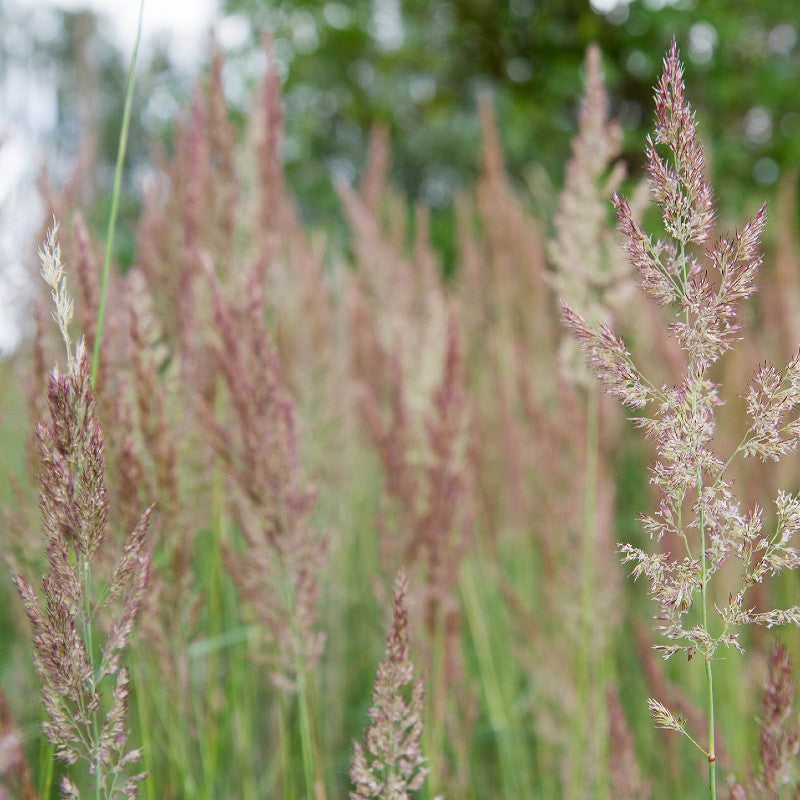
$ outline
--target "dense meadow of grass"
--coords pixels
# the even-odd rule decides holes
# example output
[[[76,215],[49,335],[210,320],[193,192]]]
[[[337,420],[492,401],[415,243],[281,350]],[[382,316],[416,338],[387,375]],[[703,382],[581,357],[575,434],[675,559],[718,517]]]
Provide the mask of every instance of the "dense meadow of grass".
[[[103,244],[89,234],[80,214],[80,174],[63,191],[42,181],[47,211],[39,256],[44,280],[31,343],[0,368],[4,582],[0,582],[0,798],[111,797],[317,800],[419,797],[593,800],[798,797],[800,736],[790,658],[798,653],[798,482],[800,298],[793,185],[786,181],[767,219],[757,206],[731,221],[717,219],[675,49],[664,59],[646,181],[617,162],[622,130],[609,116],[598,49],[588,51],[579,126],[554,216],[544,220],[506,174],[491,99],[479,101],[484,146],[479,180],[456,199],[456,268],[447,276],[429,235],[429,215],[391,189],[388,136],[377,127],[358,184],[336,186],[350,234],[345,246],[304,225],[282,177],[282,118],[277,76],[270,67],[243,137],[237,137],[224,100],[219,52],[179,122],[174,153],[161,157],[144,197],[134,267],[101,283]]]

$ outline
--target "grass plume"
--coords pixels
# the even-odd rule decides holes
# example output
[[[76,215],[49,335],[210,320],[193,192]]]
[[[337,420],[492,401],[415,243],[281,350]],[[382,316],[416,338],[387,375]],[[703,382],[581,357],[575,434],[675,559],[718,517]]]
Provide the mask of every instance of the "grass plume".
[[[48,717],[43,729],[60,759],[69,764],[83,762],[89,773],[93,796],[99,800],[134,795],[142,774],[131,775],[128,767],[139,759],[139,750],[126,750],[126,721],[129,674],[121,662],[146,590],[151,564],[146,542],[150,511],[145,511],[127,538],[121,556],[103,582],[97,573],[108,529],[109,501],[106,487],[104,440],[96,414],[88,358],[81,341],[73,350],[69,330],[72,308],[54,225],[40,254],[43,277],[51,289],[56,310],[54,315],[68,353],[68,371],[53,370],[48,387],[49,418],[39,421],[37,431],[42,469],[40,498],[49,569],[42,582],[42,595],[19,573],[13,577],[33,630],[34,667],[42,685],[42,698]],[[62,794],[69,798],[81,796],[70,775],[62,777]],[[102,647],[97,636],[104,616],[108,622]]]
[[[378,667],[373,696],[373,704],[369,711],[370,723],[367,728],[364,747],[356,741],[350,772],[354,788],[350,795],[351,800],[405,800],[421,789],[427,773],[421,749],[423,694],[423,680],[414,676],[414,668],[410,658],[408,612],[405,604],[409,581],[401,570],[395,582],[392,624],[387,638],[386,657]]]
[[[715,409],[723,402],[709,371],[715,362],[735,345],[740,328],[739,305],[755,292],[755,278],[761,263],[760,246],[766,220],[764,207],[735,234],[708,245],[714,220],[712,190],[705,178],[705,157],[698,137],[693,111],[686,100],[682,66],[674,41],[655,92],[656,130],[647,143],[648,181],[652,198],[661,209],[666,238],[652,239],[634,219],[628,201],[615,194],[618,222],[642,288],[653,301],[676,311],[669,329],[685,353],[685,371],[679,386],[656,386],[639,370],[624,342],[605,325],[593,326],[565,304],[564,315],[604,388],[634,411],[650,409],[652,416],[638,416],[635,421],[656,443],[658,457],[650,481],[660,490],[661,502],[655,514],[642,517],[644,528],[654,540],[676,536],[685,554],[672,560],[666,553],[651,554],[629,544],[621,545],[622,561],[633,565],[633,577],[646,577],[659,608],[659,630],[669,643],[656,645],[666,658],[682,651],[690,659],[697,653],[705,667],[708,726],[700,745],[682,721],[656,699],[649,701],[656,725],[684,733],[699,747],[708,761],[708,798],[716,798],[715,696],[712,670],[721,648],[742,650],[740,627],[752,623],[767,626],[800,622],[798,606],[756,613],[746,601],[747,591],[773,573],[800,566],[792,540],[800,528],[799,499],[781,490],[776,500],[777,525],[773,533],[765,533],[762,508],[743,511],[726,473],[735,456],[776,460],[799,446],[796,410],[800,402],[797,356],[781,371],[767,363],[757,371],[747,396],[748,429],[735,451],[723,459],[714,452]],[[711,582],[728,559],[739,560],[740,588],[730,594],[727,604],[715,605]]]

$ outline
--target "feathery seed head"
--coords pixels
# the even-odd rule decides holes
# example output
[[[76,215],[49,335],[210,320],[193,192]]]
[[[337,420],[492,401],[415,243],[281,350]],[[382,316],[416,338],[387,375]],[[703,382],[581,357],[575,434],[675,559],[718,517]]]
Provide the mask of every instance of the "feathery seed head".
[[[41,596],[21,574],[13,579],[32,627],[35,670],[42,684],[42,701],[48,716],[43,728],[58,757],[70,765],[83,759],[101,797],[135,796],[135,786],[141,776],[124,777],[122,768],[136,757],[134,752],[124,753],[128,678],[119,663],[121,651],[127,646],[148,580],[150,559],[144,545],[150,512],[142,516],[114,573],[111,587],[102,586],[93,568],[95,557],[107,534],[109,502],[105,481],[105,453],[103,436],[97,416],[87,354],[81,341],[72,355],[68,327],[72,314],[54,225],[42,251],[42,275],[51,287],[56,310],[55,317],[67,347],[69,370],[65,373],[55,368],[49,378],[47,397],[49,416],[38,423],[37,431],[41,464],[41,505],[49,569],[42,581]],[[106,605],[121,601],[112,611],[112,628],[98,654],[92,631],[97,622],[98,598],[107,594]],[[116,675],[116,685],[102,724],[105,690],[102,678]],[[67,775],[61,781],[63,796],[77,798],[80,793]],[[113,774],[111,788],[105,779]]]
[[[67,289],[64,265],[62,261],[60,245],[57,238],[59,225],[54,216],[52,225],[47,234],[44,246],[39,249],[39,257],[41,265],[41,275],[51,291],[51,296],[54,304],[53,317],[60,331],[66,350],[68,370],[73,371],[76,358],[73,356],[69,328],[74,312],[73,300]]]
[[[700,244],[705,242],[712,230],[714,218],[712,191],[704,179],[705,158],[696,130],[695,115],[685,97],[683,72],[675,39],[664,62],[664,68],[655,93],[656,115],[655,139],[648,139],[647,151],[651,193],[654,199],[662,208],[667,229],[678,242]],[[662,158],[657,148],[663,144],[670,153],[669,159]]]
[[[421,750],[423,690],[422,678],[414,680],[414,671],[409,652],[408,615],[405,602],[409,581],[402,570],[397,577],[394,594],[393,621],[387,639],[386,659],[379,664],[373,696],[373,705],[369,712],[371,722],[367,728],[365,748],[355,742],[350,774],[355,788],[350,794],[351,800],[408,800],[411,793],[420,789],[427,773]]]
[[[619,228],[626,238],[629,260],[639,273],[642,289],[660,305],[673,307],[676,316],[669,329],[685,353],[684,376],[676,386],[657,387],[640,373],[624,343],[602,324],[592,324],[566,306],[563,316],[584,350],[587,361],[608,392],[633,408],[649,410],[635,421],[656,444],[659,456],[651,471],[651,482],[662,493],[658,511],[642,518],[644,528],[655,540],[670,535],[680,540],[683,559],[663,553],[652,555],[626,544],[621,547],[623,561],[632,564],[633,577],[646,577],[659,608],[659,629],[669,643],[656,646],[666,658],[678,652],[700,653],[711,663],[719,646],[742,650],[737,627],[747,624],[800,624],[800,607],[757,612],[747,605],[747,590],[780,570],[800,568],[800,552],[792,545],[800,528],[800,500],[782,491],[776,501],[776,529],[772,535],[764,534],[765,517],[759,506],[744,512],[725,473],[735,455],[775,460],[797,449],[800,438],[800,352],[782,372],[767,363],[758,370],[746,397],[750,428],[727,461],[713,451],[717,409],[722,403],[718,386],[708,377],[710,367],[736,343],[739,326],[739,305],[756,291],[755,279],[761,263],[760,244],[767,219],[764,206],[736,234],[707,243],[714,219],[712,193],[704,178],[705,163],[692,111],[686,100],[682,69],[674,41],[656,90],[656,130],[647,147],[649,182],[652,196],[660,207],[667,237],[654,240],[636,223],[626,199],[614,196]],[[723,625],[720,634],[713,636],[705,619],[711,602],[706,593],[711,579],[731,556],[740,560],[742,586],[717,613]],[[657,725],[683,732],[683,723],[654,700],[650,705]],[[703,625],[687,625],[687,616],[700,604]]]
[[[567,165],[564,188],[559,198],[559,207],[554,218],[555,236],[548,244],[548,255],[555,269],[549,278],[558,296],[591,324],[609,323],[633,287],[630,265],[626,263],[618,235],[607,223],[607,198],[623,177],[624,170],[620,164],[612,165],[621,150],[622,136],[619,124],[608,120],[608,100],[602,76],[601,54],[598,46],[592,45],[587,50],[585,62],[585,91],[579,117],[579,130],[572,143],[572,156]],[[562,343],[561,359],[571,379],[584,384],[587,378],[585,364],[576,361],[575,345],[569,339]]]
[[[648,699],[648,706],[651,712],[654,724],[658,727],[673,730],[677,732],[684,732],[686,721],[684,717],[674,715],[661,703],[652,698]]]

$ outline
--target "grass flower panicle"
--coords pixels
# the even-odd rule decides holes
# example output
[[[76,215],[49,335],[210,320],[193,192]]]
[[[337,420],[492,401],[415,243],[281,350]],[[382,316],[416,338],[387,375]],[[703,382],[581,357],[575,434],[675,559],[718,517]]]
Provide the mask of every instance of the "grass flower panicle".
[[[392,626],[387,637],[386,657],[379,666],[375,682],[372,706],[369,713],[371,721],[366,732],[365,747],[356,742],[350,772],[354,788],[350,795],[351,800],[406,800],[422,787],[427,771],[420,746],[422,732],[423,678],[415,678],[409,650],[408,616],[405,600],[408,589],[408,579],[401,570],[395,582]]]
[[[52,226],[48,232],[44,246],[39,251],[39,257],[41,265],[41,276],[50,289],[54,308],[52,314],[61,335],[66,348],[67,365],[71,371],[73,364],[73,354],[69,332],[69,326],[72,321],[74,313],[74,306],[73,301],[67,289],[65,272],[61,254],[61,248],[57,238],[59,225],[54,217]]]
[[[68,329],[73,304],[67,292],[54,224],[42,252],[43,276],[53,292],[58,326],[70,356],[68,372],[52,371],[48,392],[49,418],[38,423],[37,433],[42,470],[40,503],[49,569],[42,582],[42,597],[20,573],[13,578],[33,629],[34,665],[42,686],[42,696],[47,715],[43,730],[65,763],[86,762],[96,798],[135,797],[136,784],[144,775],[129,775],[129,765],[139,758],[139,750],[125,750],[127,700],[130,687],[127,670],[120,665],[149,581],[150,559],[145,540],[151,511],[145,511],[125,543],[123,553],[107,580],[101,581],[99,549],[105,549],[110,504],[105,482],[105,444],[96,413],[88,357],[81,341],[73,350]],[[68,775],[61,781],[64,797],[79,797],[77,786]],[[98,646],[97,631],[104,616],[111,619],[103,646]]]
[[[793,763],[800,754],[800,726],[797,720],[795,696],[796,690],[791,659],[783,646],[776,646],[770,657],[765,687],[763,692],[759,741],[759,769],[749,777],[745,784],[733,783],[730,800],[778,800],[784,787],[791,787],[787,796],[795,797],[800,796],[800,785]]]
[[[579,131],[572,143],[572,157],[566,166],[565,183],[554,218],[555,236],[548,244],[548,256],[555,269],[550,278],[556,294],[592,323],[609,322],[634,288],[630,268],[620,246],[619,236],[608,223],[607,197],[619,184],[625,172],[622,162],[615,162],[622,149],[622,132],[619,123],[608,119],[608,98],[603,81],[600,50],[596,45],[587,50],[585,62],[585,92],[579,118]],[[562,341],[562,360],[571,377],[584,384],[588,377],[582,358],[569,350],[575,346],[572,338]]]
[[[735,343],[740,326],[738,306],[755,292],[755,278],[761,263],[760,244],[766,220],[764,207],[736,234],[707,245],[714,221],[712,190],[704,179],[705,161],[691,108],[687,102],[677,47],[673,41],[656,92],[656,133],[646,144],[650,193],[661,209],[666,238],[654,240],[635,223],[628,202],[615,196],[620,231],[627,237],[629,258],[639,274],[642,288],[657,304],[674,306],[677,316],[669,329],[685,353],[685,370],[679,385],[657,387],[639,371],[624,343],[605,327],[595,328],[567,307],[563,318],[580,342],[591,366],[607,391],[635,410],[648,409],[652,413],[635,421],[656,444],[659,453],[650,478],[662,495],[657,513],[643,517],[644,528],[653,538],[676,537],[681,544],[682,558],[664,552],[653,555],[630,545],[621,545],[623,561],[633,565],[633,577],[646,576],[650,582],[650,592],[659,605],[659,629],[670,643],[657,646],[666,658],[678,652],[701,654],[705,663],[708,717],[708,744],[701,746],[709,761],[709,797],[716,798],[713,664],[719,647],[741,648],[739,627],[750,622],[767,626],[800,622],[800,607],[756,613],[748,607],[746,591],[772,573],[800,565],[792,540],[798,531],[797,500],[783,492],[777,497],[777,527],[773,535],[764,533],[764,514],[758,506],[744,512],[725,472],[736,455],[775,459],[796,448],[797,421],[789,419],[799,403],[796,359],[781,373],[769,364],[759,369],[747,397],[750,427],[739,445],[725,461],[713,449],[716,409],[724,402],[708,370]],[[740,561],[741,589],[731,593],[727,604],[715,606],[710,589],[711,579],[732,556]],[[656,724],[689,735],[685,725],[654,699],[650,704]],[[715,609],[718,620],[710,623]]]
[[[607,800],[609,788],[604,769],[610,754],[605,686],[613,680],[606,652],[609,632],[619,614],[617,591],[620,582],[614,578],[614,538],[602,505],[615,495],[606,465],[610,460],[615,413],[609,414],[601,408],[600,391],[591,374],[590,367],[574,337],[565,334],[560,344],[560,370],[565,380],[557,386],[559,412],[566,403],[566,391],[574,390],[582,408],[579,428],[573,431],[576,461],[581,464],[578,487],[582,481],[582,518],[575,533],[580,538],[565,547],[580,546],[581,558],[566,557],[566,579],[574,580],[580,625],[572,631],[565,625],[564,639],[568,650],[575,654],[574,680],[577,702],[568,717],[571,730],[567,798],[581,798],[589,794],[600,800]],[[556,295],[592,323],[607,326],[625,316],[623,311],[635,290],[631,267],[621,246],[619,233],[609,223],[608,195],[624,177],[624,164],[615,160],[621,151],[622,133],[619,123],[608,118],[609,104],[603,80],[601,55],[598,46],[590,46],[586,52],[583,97],[571,158],[566,167],[565,182],[554,217],[555,236],[548,244],[548,255],[554,269],[548,276]],[[625,348],[605,327],[605,344],[619,355]],[[630,388],[634,378],[620,374],[617,381]],[[602,569],[607,579],[596,580]]]
[[[325,561],[327,537],[317,530],[311,519],[316,493],[303,474],[296,425],[294,401],[286,390],[279,358],[268,331],[262,290],[252,272],[246,283],[242,304],[226,302],[216,279],[212,279],[214,313],[220,340],[215,354],[229,394],[233,419],[227,427],[209,408],[200,406],[210,428],[212,444],[224,463],[233,499],[233,510],[246,544],[246,550],[227,547],[225,563],[245,603],[259,623],[265,639],[263,654],[273,670],[273,678],[279,686],[293,693],[304,675],[316,665],[323,651],[324,637],[318,629],[320,588],[319,573]]]
[[[800,727],[797,722],[795,703],[795,686],[791,661],[784,647],[776,646],[770,659],[768,674],[762,702],[761,727],[759,739],[760,769],[758,777],[752,783],[757,797],[777,797],[781,787],[790,783],[793,770],[793,762],[800,753]],[[796,797],[800,791],[800,782],[795,784],[793,793]]]

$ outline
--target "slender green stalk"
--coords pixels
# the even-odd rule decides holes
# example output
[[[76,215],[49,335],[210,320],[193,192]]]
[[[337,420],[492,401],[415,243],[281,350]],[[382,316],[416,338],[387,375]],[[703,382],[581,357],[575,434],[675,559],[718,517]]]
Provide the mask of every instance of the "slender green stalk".
[[[241,792],[243,800],[256,800],[260,795],[254,770],[252,756],[255,751],[253,736],[253,717],[252,710],[258,707],[253,689],[253,675],[252,664],[247,659],[248,647],[238,647],[233,654],[231,669],[231,684],[234,689],[238,689],[235,702],[231,704],[232,728],[238,723],[236,758],[241,766],[242,778]]]
[[[209,529],[207,558],[204,562],[202,572],[209,577],[205,588],[207,615],[208,635],[209,641],[222,642],[228,634],[225,617],[222,556],[221,545],[230,536],[226,506],[226,477],[217,457],[215,464],[211,490],[211,524]],[[208,702],[199,702],[197,697],[192,697],[200,747],[200,759],[206,792],[214,793],[217,789],[218,764],[220,755],[219,746],[221,740],[222,720],[215,714],[209,714]],[[218,647],[209,647],[204,654],[206,679],[209,683],[209,692],[222,691],[217,683],[223,680],[223,662]],[[218,394],[215,401],[217,409],[222,406],[222,399]]]
[[[94,661],[91,597],[91,580],[90,567],[88,559],[82,559],[81,570],[83,576],[84,590],[84,631],[87,656],[92,670],[92,678],[93,690],[96,686],[97,668]],[[100,737],[99,731],[98,710],[94,709],[92,713],[93,747],[95,751],[94,764],[94,774],[95,796],[96,800],[101,800],[105,781],[103,775],[99,741]]]
[[[598,684],[602,685],[602,677],[595,674],[596,664],[591,663],[594,650],[590,643],[593,636],[595,585],[595,562],[597,550],[597,491],[599,452],[599,393],[597,387],[591,385],[587,391],[586,406],[586,454],[584,484],[584,506],[581,585],[581,620],[582,640],[578,646],[577,685],[579,701],[579,710],[574,719],[575,748],[572,792],[571,796],[577,800],[583,797],[586,790],[590,716],[583,709],[597,711],[601,705],[595,696]],[[602,737],[604,732],[600,724],[594,724],[595,736]],[[601,793],[599,784],[595,789],[598,800],[606,797],[606,792]]]
[[[516,756],[517,750],[514,745],[520,743],[521,736],[514,722],[513,714],[495,657],[495,653],[503,652],[495,646],[485,611],[488,605],[485,590],[479,586],[479,574],[472,562],[467,562],[461,574],[461,592],[467,621],[474,644],[478,662],[480,679],[490,723],[495,734],[500,762],[500,778],[503,797],[507,799],[529,796],[522,787],[526,773]]]
[[[290,734],[288,699],[285,693],[280,693],[278,705],[279,711],[280,756],[282,779],[282,794],[283,800],[295,800],[294,779],[292,772],[292,744]]]
[[[222,592],[223,571],[218,541],[211,541],[210,565],[208,566],[209,580],[207,589],[208,617],[209,633],[211,637],[222,637],[225,631]],[[219,756],[219,737],[222,720],[215,714],[209,714],[209,703],[205,702],[200,712],[205,719],[205,725],[200,729],[205,733],[201,756],[206,779],[211,785],[215,785]],[[219,651],[211,648],[206,656],[206,673],[209,684],[209,692],[223,691],[220,686],[224,676],[223,664]]]
[[[121,186],[121,182],[130,124],[135,72],[141,35],[144,4],[144,0],[140,0],[140,5],[136,38],[127,77],[122,124],[120,133],[106,239],[106,243],[101,278],[95,336],[91,367],[91,384],[95,388],[99,368],[100,348],[103,330],[111,262]]]
[[[706,696],[708,723],[708,751],[709,800],[716,800],[716,770],[714,704],[712,663],[713,653],[707,653],[705,659],[706,688],[707,692]],[[701,582],[701,599],[703,628],[708,634],[707,601],[707,593],[708,571],[707,564],[704,519],[702,511],[699,520],[699,525],[701,540],[701,565],[702,575]],[[702,489],[702,479],[698,478],[698,488]]]
[[[428,778],[428,785],[433,795],[438,795],[441,790],[445,771],[443,766],[446,762],[445,745],[446,736],[445,725],[448,693],[444,675],[445,671],[445,636],[441,607],[438,603],[434,612],[433,626],[430,632],[431,642],[431,671],[430,682],[431,712],[430,716],[431,746],[429,750],[430,762],[430,770]]]
[[[706,659],[707,696],[709,723],[708,739],[709,743],[708,759],[709,767],[709,796],[710,800],[716,800],[716,762],[714,732],[714,709],[713,680],[711,664],[711,659]]]
[[[306,793],[308,800],[325,800],[324,782],[320,773],[320,769],[310,707],[306,672],[303,665],[298,671],[297,703],[298,707],[302,758],[306,788]]]
[[[716,800],[716,769],[714,703],[712,663],[714,652],[705,652],[706,698],[708,725],[708,748],[706,752],[708,759],[708,794],[709,800]],[[708,582],[710,578],[707,561],[706,544],[705,519],[704,511],[700,507],[698,519],[698,526],[700,538],[701,578],[701,603],[702,625],[704,631],[710,638],[708,623]],[[703,496],[704,486],[702,468],[698,466],[696,478],[698,499]],[[692,393],[692,412],[693,416],[697,414],[695,389]],[[694,374],[695,368],[694,359],[691,360],[689,375]],[[685,313],[685,320],[689,321],[688,309]],[[684,263],[687,261],[682,251],[681,253]],[[684,281],[688,281],[688,276],[684,273]]]
[[[209,712],[208,694],[201,700],[193,690],[193,705],[199,739],[202,774],[207,793],[215,794],[221,729],[220,720],[215,714]],[[215,638],[223,636],[221,588],[222,573],[219,550],[215,542],[211,542],[210,564],[206,567],[209,574],[207,589],[208,627],[210,637]],[[204,656],[205,662],[205,675],[208,682],[207,693],[214,693],[221,690],[218,684],[222,679],[219,654],[215,648],[210,648]]]
[[[207,751],[213,748],[215,728],[209,714],[206,713],[206,709],[200,700],[200,692],[192,691],[191,701],[195,728],[197,732],[200,773],[197,780],[202,783],[204,796],[214,796],[214,777],[210,759]]]
[[[295,657],[294,664],[297,684],[294,697],[299,717],[299,727],[301,754],[306,795],[306,800],[325,800],[324,780],[321,770],[321,760],[318,756],[316,729],[314,725],[309,695],[308,668],[303,656],[298,652]],[[282,590],[287,608],[295,609],[295,599],[291,581],[282,569],[281,574]],[[293,628],[293,637],[296,641],[300,634],[295,627],[294,615],[290,622]]]
[[[51,794],[52,788],[54,768],[54,762],[53,745],[49,743],[45,738],[40,739],[39,758],[40,771],[39,790],[39,794],[42,800],[49,800]],[[44,765],[43,769],[41,765]]]
[[[147,707],[143,699],[141,688],[145,685],[142,668],[138,659],[135,663],[135,683],[136,689],[134,693],[143,754],[143,762],[148,774],[143,782],[148,800],[156,800],[156,789],[151,760],[154,752],[150,727],[151,723]]]

